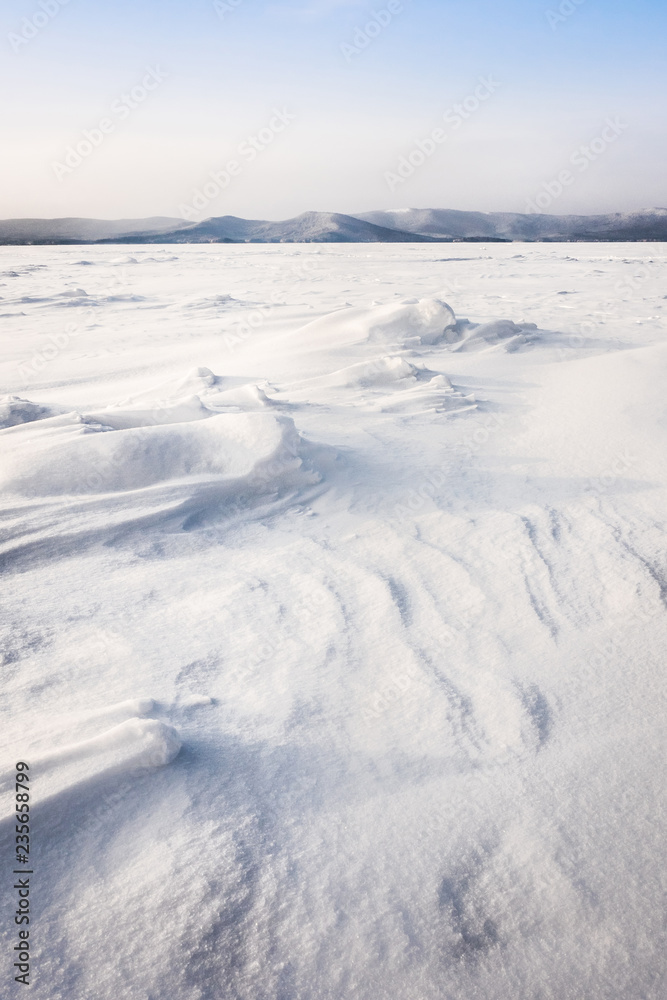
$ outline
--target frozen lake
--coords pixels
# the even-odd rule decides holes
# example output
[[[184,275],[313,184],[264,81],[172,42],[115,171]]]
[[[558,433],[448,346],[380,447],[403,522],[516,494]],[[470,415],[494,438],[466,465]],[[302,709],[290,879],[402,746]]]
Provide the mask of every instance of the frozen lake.
[[[667,250],[664,244],[516,244],[0,247],[0,463],[3,588],[1,722],[2,856],[13,855],[13,763],[31,765],[34,997],[40,1000],[311,1000],[661,1000],[665,995],[665,780],[667,604]],[[2,924],[5,955],[12,953],[15,928]],[[14,902],[8,876],[1,891],[6,914]]]

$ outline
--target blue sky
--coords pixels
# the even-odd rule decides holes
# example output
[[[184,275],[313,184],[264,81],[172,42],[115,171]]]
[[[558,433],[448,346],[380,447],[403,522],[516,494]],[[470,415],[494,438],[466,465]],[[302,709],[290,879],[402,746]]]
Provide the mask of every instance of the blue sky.
[[[0,13],[0,36],[5,49],[0,68],[5,99],[0,110],[4,154],[0,171],[0,217],[86,215],[110,218],[182,214],[208,182],[199,216],[230,214],[259,218],[285,218],[309,209],[348,212],[414,206],[522,212],[541,195],[545,210],[559,213],[628,210],[667,204],[664,167],[667,149],[665,122],[667,7],[663,0],[455,0],[375,0],[284,0],[195,0],[44,0],[5,0]],[[456,105],[469,110],[457,117]]]

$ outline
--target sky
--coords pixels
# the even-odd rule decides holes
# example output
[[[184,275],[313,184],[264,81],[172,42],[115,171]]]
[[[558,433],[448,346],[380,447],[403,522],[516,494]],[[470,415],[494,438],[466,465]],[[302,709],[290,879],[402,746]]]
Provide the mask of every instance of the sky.
[[[0,82],[4,96],[0,109],[0,218],[86,216],[112,219],[163,216],[197,219],[230,214],[249,218],[286,219],[310,210],[350,213],[408,207],[521,212],[537,208],[556,214],[629,211],[666,206],[667,131],[665,124],[667,5],[663,0],[377,0],[73,0],[4,0],[0,12]]]

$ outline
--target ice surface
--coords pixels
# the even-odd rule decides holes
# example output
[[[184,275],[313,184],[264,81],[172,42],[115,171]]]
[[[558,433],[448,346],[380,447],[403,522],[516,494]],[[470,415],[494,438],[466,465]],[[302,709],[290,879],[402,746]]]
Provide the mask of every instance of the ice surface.
[[[4,498],[0,555],[7,596],[3,604],[0,793],[0,850],[12,856],[12,765],[30,762],[35,883],[31,932],[35,1000],[564,1000],[663,1000],[665,993],[665,650],[667,642],[666,254],[661,245],[459,245],[449,258],[433,245],[133,247],[131,257],[100,246],[82,247],[0,249],[4,331],[0,364],[0,474]],[[6,956],[16,941],[9,919],[0,928]],[[14,904],[8,880],[0,890],[6,913]]]

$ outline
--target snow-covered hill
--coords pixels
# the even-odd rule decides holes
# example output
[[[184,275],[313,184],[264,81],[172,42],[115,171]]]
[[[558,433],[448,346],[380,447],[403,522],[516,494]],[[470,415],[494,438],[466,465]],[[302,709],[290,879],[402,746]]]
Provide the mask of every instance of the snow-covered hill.
[[[0,221],[0,244],[117,243],[209,243],[213,242],[302,243],[376,243],[478,241],[568,241],[667,240],[667,209],[655,209],[640,213],[593,216],[561,216],[532,214],[462,212],[451,210],[408,209],[370,212],[356,217],[336,213],[307,212],[295,218],[277,222],[244,219],[233,216],[212,217],[198,223],[166,218],[111,221],[86,219],[20,220]]]
[[[295,218],[280,222],[247,220],[231,216],[208,219],[179,233],[162,235],[152,239],[148,242],[200,242],[221,241],[256,242],[428,242],[430,237],[398,232],[393,228],[382,227],[350,216],[335,213],[307,212]]]
[[[634,213],[620,213],[592,216],[503,213],[487,213],[434,209],[408,209],[402,210],[377,211],[361,214],[360,218],[377,225],[440,239],[495,239],[523,241],[602,240],[608,241],[639,240],[667,241],[667,209],[655,209]]]

